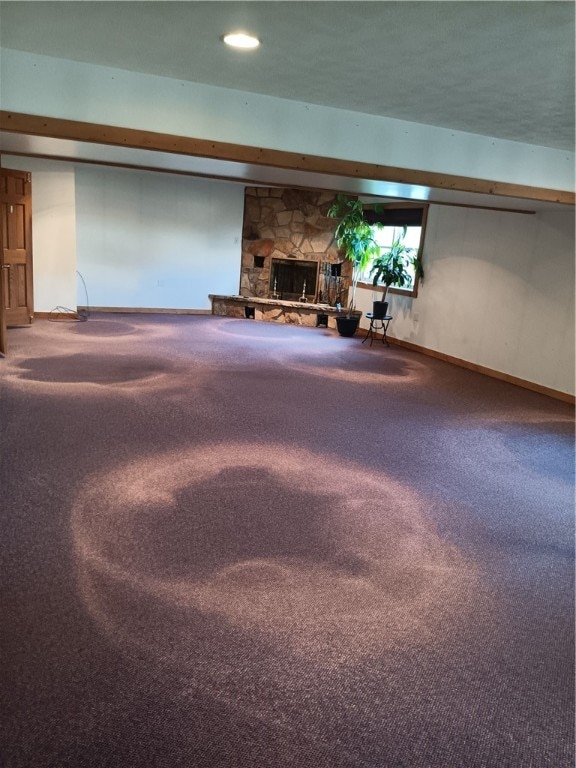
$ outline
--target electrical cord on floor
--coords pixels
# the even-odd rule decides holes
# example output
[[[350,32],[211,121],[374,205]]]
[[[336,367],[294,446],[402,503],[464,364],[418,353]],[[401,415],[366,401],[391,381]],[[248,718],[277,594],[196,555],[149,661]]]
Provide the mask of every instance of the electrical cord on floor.
[[[83,321],[88,321],[90,314],[90,307],[89,302],[88,293],[85,281],[81,273],[77,270],[77,274],[82,282],[84,289],[86,299],[86,303],[85,308],[78,311],[79,318]]]
[[[77,311],[67,307],[61,306],[57,306],[51,310],[48,320],[52,322],[83,322],[87,320],[87,316],[83,316],[84,310]]]
[[[79,271],[76,272],[80,278],[84,287],[84,290],[86,298],[86,307],[81,309],[74,310],[70,308],[62,306],[58,306],[51,310],[49,320],[53,322],[86,322],[89,318],[90,315],[88,294],[86,284],[83,277]]]

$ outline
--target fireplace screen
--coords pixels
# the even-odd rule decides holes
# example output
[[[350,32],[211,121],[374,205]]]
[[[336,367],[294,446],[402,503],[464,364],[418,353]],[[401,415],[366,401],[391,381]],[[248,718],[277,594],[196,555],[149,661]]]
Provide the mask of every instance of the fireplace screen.
[[[269,289],[269,295],[274,298],[290,301],[297,301],[304,295],[307,301],[315,301],[317,288],[318,266],[318,261],[306,261],[287,259],[272,259]]]

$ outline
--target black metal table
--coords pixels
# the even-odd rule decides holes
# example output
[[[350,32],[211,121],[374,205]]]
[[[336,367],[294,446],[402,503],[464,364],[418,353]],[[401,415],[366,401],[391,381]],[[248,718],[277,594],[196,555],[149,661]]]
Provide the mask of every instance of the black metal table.
[[[391,315],[377,316],[370,312],[366,314],[366,318],[370,320],[370,325],[366,334],[362,342],[363,344],[369,337],[371,346],[377,332],[382,332],[382,342],[389,346],[387,338],[387,329],[392,317]]]

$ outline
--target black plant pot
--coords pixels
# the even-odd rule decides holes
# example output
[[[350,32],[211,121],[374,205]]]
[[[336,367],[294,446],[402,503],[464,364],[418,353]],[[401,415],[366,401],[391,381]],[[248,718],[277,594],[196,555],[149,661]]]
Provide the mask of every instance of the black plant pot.
[[[387,314],[389,303],[385,301],[373,301],[373,319],[380,319],[384,318]]]
[[[354,336],[359,325],[360,317],[356,316],[347,317],[345,316],[338,316],[336,319],[338,333],[343,336],[348,337]]]

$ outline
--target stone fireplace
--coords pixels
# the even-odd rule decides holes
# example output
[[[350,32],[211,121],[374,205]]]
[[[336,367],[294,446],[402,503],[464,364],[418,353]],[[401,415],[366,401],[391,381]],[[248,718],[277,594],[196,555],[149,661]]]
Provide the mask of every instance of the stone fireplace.
[[[336,318],[347,304],[348,290],[351,280],[352,264],[339,253],[334,237],[337,222],[326,215],[335,198],[334,193],[312,190],[252,187],[246,188],[244,214],[239,295],[234,296],[210,295],[213,314],[230,317],[244,318],[299,325],[336,327]]]
[[[304,295],[309,302],[346,305],[352,265],[341,258],[334,240],[335,220],[327,217],[327,213],[335,198],[334,193],[312,190],[252,187],[245,190],[245,202],[240,282],[240,296],[297,301]]]

